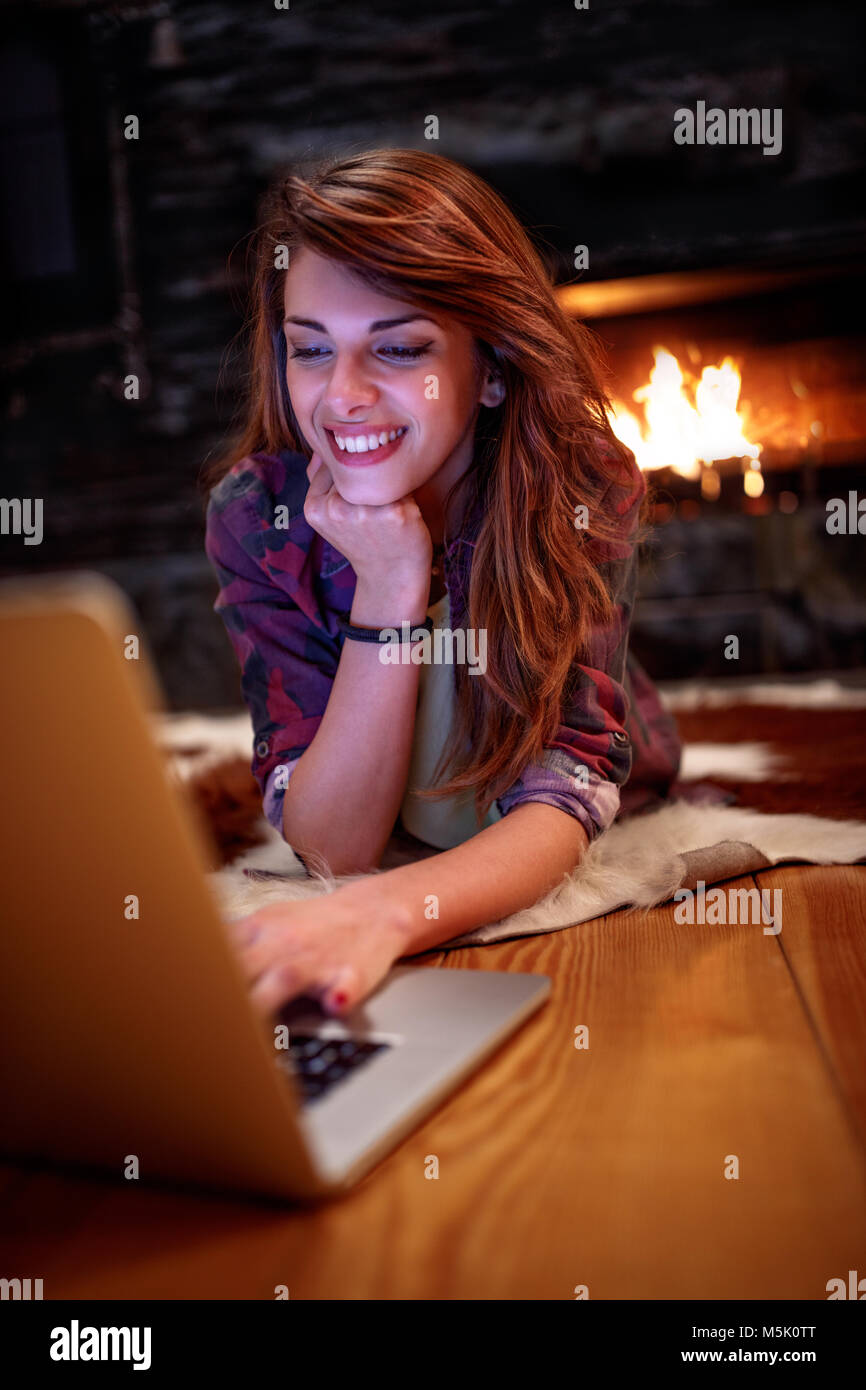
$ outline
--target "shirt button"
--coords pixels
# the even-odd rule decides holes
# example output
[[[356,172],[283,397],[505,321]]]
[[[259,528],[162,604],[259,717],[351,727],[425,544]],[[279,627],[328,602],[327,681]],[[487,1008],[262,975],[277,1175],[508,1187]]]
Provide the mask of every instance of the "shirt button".
[[[613,739],[621,744],[625,744],[629,742],[629,738],[628,734],[620,730],[613,731]]]
[[[270,743],[268,739],[260,739],[256,744],[255,750],[256,754],[259,758],[264,758],[270,753]]]

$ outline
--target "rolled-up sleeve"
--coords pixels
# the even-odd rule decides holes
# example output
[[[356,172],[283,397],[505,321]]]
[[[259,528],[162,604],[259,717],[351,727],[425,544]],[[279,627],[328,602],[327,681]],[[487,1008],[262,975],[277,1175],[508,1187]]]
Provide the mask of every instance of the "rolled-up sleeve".
[[[213,607],[223,620],[240,665],[242,693],[254,726],[251,770],[262,792],[264,813],[277,830],[281,831],[283,799],[294,768],[313,738],[324,714],[339,662],[338,643],[315,618],[302,576],[310,558],[305,546],[273,528],[274,499],[252,471],[229,474],[212,492],[207,509],[205,550],[218,578],[219,591]]]
[[[561,722],[553,739],[546,743],[538,761],[525,768],[520,778],[496,801],[502,816],[525,802],[540,802],[554,806],[580,821],[591,843],[611,825],[620,807],[620,788],[628,779],[632,765],[632,743],[626,727],[630,701],[625,687],[629,628],[636,584],[637,556],[634,539],[646,483],[635,467],[632,484],[628,489],[612,483],[600,504],[613,508],[622,521],[620,537],[601,546],[598,555],[614,606],[610,623],[594,625],[580,660],[571,669],[563,702]]]

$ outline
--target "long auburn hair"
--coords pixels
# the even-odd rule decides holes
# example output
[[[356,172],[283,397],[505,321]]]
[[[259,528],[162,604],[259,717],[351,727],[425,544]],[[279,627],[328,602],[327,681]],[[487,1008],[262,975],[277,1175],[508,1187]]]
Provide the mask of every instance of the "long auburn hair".
[[[608,420],[607,370],[596,335],[560,308],[548,271],[516,216],[486,182],[458,163],[429,151],[379,149],[320,162],[304,173],[280,174],[263,198],[257,227],[251,313],[247,324],[250,370],[245,416],[234,444],[201,475],[207,491],[237,462],[252,454],[290,449],[309,455],[291,409],[287,388],[283,297],[285,269],[275,269],[276,247],[287,247],[283,267],[302,246],[349,266],[364,283],[413,305],[453,316],[474,335],[476,363],[501,374],[505,398],[497,408],[480,407],[472,466],[454,488],[466,486],[465,511],[480,505],[482,517],[469,576],[466,627],[487,631],[487,673],[472,676],[455,664],[456,706],[451,737],[436,767],[435,778],[450,769],[448,781],[417,793],[433,799],[471,789],[479,821],[555,735],[570,674],[595,624],[609,620],[613,604],[595,544],[622,537],[615,515],[597,505],[611,482],[633,485],[634,456],[615,436]],[[578,531],[575,508],[585,503],[590,524]]]

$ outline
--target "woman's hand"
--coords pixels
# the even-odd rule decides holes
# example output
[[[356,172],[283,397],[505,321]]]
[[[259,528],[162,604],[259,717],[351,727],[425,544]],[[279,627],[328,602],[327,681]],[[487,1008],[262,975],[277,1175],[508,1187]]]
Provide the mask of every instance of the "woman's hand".
[[[379,902],[368,881],[364,880],[365,895],[360,899],[348,885],[316,898],[294,902],[272,903],[243,918],[226,924],[229,935],[240,955],[242,967],[250,984],[253,1004],[267,1017],[298,995],[316,998],[327,1012],[339,1016],[354,1007],[378,985],[407,946],[401,917],[391,902]]]
[[[304,505],[304,514],[308,524],[346,557],[369,595],[379,594],[384,598],[419,587],[429,591],[433,549],[431,536],[418,506],[411,494],[386,505],[363,505],[350,503],[338,492],[329,469],[318,453],[314,453],[307,468],[310,485]]]

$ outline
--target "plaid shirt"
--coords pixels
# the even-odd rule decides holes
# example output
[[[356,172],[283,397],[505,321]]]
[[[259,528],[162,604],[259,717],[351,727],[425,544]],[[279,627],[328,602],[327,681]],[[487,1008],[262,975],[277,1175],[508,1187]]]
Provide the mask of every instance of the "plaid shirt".
[[[286,780],[320,727],[344,643],[337,619],[350,613],[357,578],[348,560],[309,526],[302,512],[308,485],[305,457],[287,450],[278,455],[257,454],[237,462],[211,492],[207,510],[206,551],[221,586],[213,608],[222,616],[241,667],[241,687],[254,727],[252,771],[262,791],[265,816],[280,831]],[[646,483],[635,463],[630,488],[611,482],[602,503],[622,518],[621,540],[598,549],[615,604],[613,621],[593,629],[583,664],[572,667],[557,732],[542,754],[496,802],[501,816],[526,801],[551,804],[579,820],[591,841],[608,828],[621,809],[621,787],[665,795],[678,771],[681,749],[674,721],[662,708],[656,688],[628,650],[628,632],[635,591],[637,559],[633,536]],[[465,625],[470,564],[481,518],[477,513],[464,521],[463,532],[449,547],[443,560],[453,630]]]

